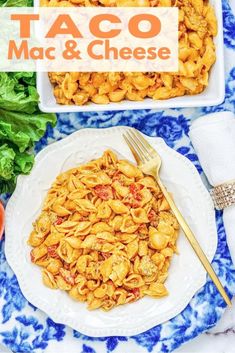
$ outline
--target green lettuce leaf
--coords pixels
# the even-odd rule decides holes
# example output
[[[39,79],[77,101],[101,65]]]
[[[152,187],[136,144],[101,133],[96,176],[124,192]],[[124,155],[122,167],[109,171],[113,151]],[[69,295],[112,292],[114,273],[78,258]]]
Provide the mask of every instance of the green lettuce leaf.
[[[32,115],[4,110],[0,108],[0,139],[7,140],[12,142],[18,146],[20,152],[24,152],[28,148],[33,147],[34,143],[40,140],[43,136],[46,130],[47,124],[49,123],[53,126],[55,126],[56,120],[55,114],[51,114],[43,113],[38,111]]]
[[[16,152],[15,163],[15,173],[18,174],[29,174],[33,166],[34,162],[34,157],[32,154],[24,153],[20,153]]]
[[[16,176],[13,176],[12,179],[8,180],[5,180],[0,178],[0,196],[1,194],[12,193],[14,191],[16,184]]]
[[[35,73],[29,72],[12,72],[10,73],[0,72],[0,194],[13,193],[16,183],[18,174],[29,174],[32,168],[34,161],[33,148],[36,142],[40,140],[46,132],[47,124],[56,125],[56,115],[39,112],[38,105],[39,96],[36,89],[36,77]],[[33,0],[0,0],[0,7],[24,7],[33,6]]]
[[[0,146],[0,193],[12,192],[15,189],[16,179],[19,174],[29,174],[33,166],[34,162],[34,155],[27,153],[20,153],[17,148],[17,147],[10,143],[9,145],[5,143]],[[1,140],[0,143],[1,145]]]
[[[33,0],[6,0],[8,1],[4,0],[0,0],[0,6],[5,7],[28,7],[33,6]]]
[[[36,86],[36,74],[33,72],[14,72],[7,74],[16,81],[16,83],[20,80],[22,80],[23,84],[31,85],[32,86]],[[25,87],[26,86],[22,85],[24,88],[25,90]]]
[[[8,144],[2,144],[4,145],[0,146],[0,179],[10,180],[14,175],[14,160],[16,155],[15,154],[14,150],[6,145]]]
[[[30,114],[34,113],[37,109],[39,96],[37,92],[36,87],[29,85],[21,78],[17,80],[16,76],[10,75],[4,72],[0,72],[0,106],[2,109],[23,112]]]

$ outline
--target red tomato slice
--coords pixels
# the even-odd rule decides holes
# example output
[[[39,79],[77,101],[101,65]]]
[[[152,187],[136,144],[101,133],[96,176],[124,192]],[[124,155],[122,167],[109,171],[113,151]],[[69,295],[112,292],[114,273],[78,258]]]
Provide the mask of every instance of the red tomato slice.
[[[111,186],[107,185],[97,185],[96,187],[95,185],[94,191],[97,196],[103,200],[106,200],[113,199],[113,191]]]

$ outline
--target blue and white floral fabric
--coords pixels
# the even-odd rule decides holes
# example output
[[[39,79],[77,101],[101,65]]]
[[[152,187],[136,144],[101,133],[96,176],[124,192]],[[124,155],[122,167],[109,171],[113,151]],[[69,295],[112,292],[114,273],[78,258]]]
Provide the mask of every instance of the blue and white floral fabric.
[[[131,337],[116,337],[94,338],[88,337],[65,326],[55,323],[42,312],[26,301],[21,292],[16,278],[6,261],[4,253],[4,239],[1,243],[0,256],[0,342],[16,353],[112,353],[122,353],[171,352],[185,342],[214,326],[223,313],[225,306],[223,301],[212,282],[208,279],[205,285],[194,297],[182,313],[171,320],[155,327],[144,333]],[[224,36],[226,71],[226,98],[224,103],[218,106],[195,109],[169,109],[164,111],[154,110],[125,111],[72,114],[59,114],[56,129],[49,128],[46,135],[36,147],[36,153],[47,145],[79,129],[87,127],[103,128],[118,125],[127,125],[135,127],[149,135],[162,137],[168,145],[187,157],[197,168],[200,174],[202,171],[198,159],[189,140],[188,133],[191,120],[207,113],[224,110],[235,111],[235,18],[228,1],[223,0]],[[216,214],[218,233],[218,248],[213,261],[213,265],[222,282],[230,295],[235,294],[235,271],[233,267],[226,242],[226,238],[221,216],[221,212]]]

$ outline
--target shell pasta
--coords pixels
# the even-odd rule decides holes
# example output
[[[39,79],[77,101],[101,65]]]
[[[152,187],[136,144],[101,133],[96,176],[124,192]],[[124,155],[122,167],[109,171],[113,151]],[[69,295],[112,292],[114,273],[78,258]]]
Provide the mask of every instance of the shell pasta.
[[[171,258],[176,251],[176,241],[178,236],[179,226],[156,182],[152,177],[146,176],[134,165],[125,160],[119,160],[112,151],[106,150],[101,158],[67,171],[58,176],[48,192],[41,213],[34,223],[33,228],[27,243],[34,248],[31,251],[31,261],[42,268],[42,279],[44,284],[52,289],[66,290],[73,299],[87,303],[89,309],[101,308],[105,310],[110,310],[115,306],[135,301],[146,295],[158,298],[168,295],[164,282],[167,277]]]
[[[49,73],[49,79],[53,86],[54,95],[57,103],[64,105],[83,105],[92,102],[98,104],[118,103],[124,100],[133,101],[142,101],[146,98],[157,100],[163,100],[186,95],[196,95],[201,93],[209,84],[209,76],[211,68],[215,62],[216,58],[216,54],[214,38],[217,34],[217,21],[214,9],[208,0],[67,0],[41,0],[41,6],[79,6],[92,7],[96,6],[119,7],[177,7],[179,10],[178,43],[179,47],[178,56],[178,72],[79,72],[53,72]]]

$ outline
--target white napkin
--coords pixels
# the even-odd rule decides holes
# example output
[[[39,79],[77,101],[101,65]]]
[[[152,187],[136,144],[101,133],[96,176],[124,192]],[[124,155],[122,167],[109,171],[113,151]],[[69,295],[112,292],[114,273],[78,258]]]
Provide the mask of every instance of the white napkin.
[[[230,181],[235,179],[235,118],[232,112],[221,112],[209,114],[201,117],[194,121],[192,124],[189,135],[203,169],[211,185],[216,186],[225,182]],[[227,241],[233,262],[235,265],[235,205],[234,205],[224,209],[223,218],[227,237]]]

